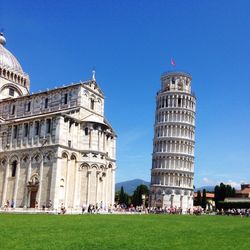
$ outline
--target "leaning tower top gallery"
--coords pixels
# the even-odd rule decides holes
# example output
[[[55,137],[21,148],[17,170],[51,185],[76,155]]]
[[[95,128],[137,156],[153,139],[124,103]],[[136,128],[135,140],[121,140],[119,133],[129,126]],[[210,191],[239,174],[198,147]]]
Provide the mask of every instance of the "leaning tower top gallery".
[[[191,75],[183,72],[166,72],[161,77],[161,88],[156,97],[156,107],[154,133],[152,161],[150,195],[150,203],[152,207],[173,208],[180,208],[185,212],[193,207],[193,188],[194,166],[195,122],[196,99],[191,90]]]

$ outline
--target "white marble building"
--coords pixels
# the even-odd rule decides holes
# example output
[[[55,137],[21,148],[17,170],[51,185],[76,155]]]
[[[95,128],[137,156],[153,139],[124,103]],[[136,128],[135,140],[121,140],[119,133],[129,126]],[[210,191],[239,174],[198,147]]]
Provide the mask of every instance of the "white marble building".
[[[192,78],[189,74],[181,72],[169,72],[163,74],[161,78],[161,90],[157,93],[156,102],[156,110],[154,130],[154,139],[151,174],[150,199],[150,205],[154,207],[171,208],[181,208],[184,212],[193,207],[193,187],[194,165],[195,124],[195,119],[196,99],[194,95],[191,91],[191,82]]]
[[[28,75],[24,73],[18,61],[5,47],[6,39],[0,33],[0,198],[1,208],[8,201],[18,208],[31,208],[36,206],[40,208],[51,201],[53,209],[59,209],[62,203],[67,209],[79,210],[83,205],[94,204],[104,207],[114,203],[116,159],[116,134],[104,116],[104,96],[94,77],[90,80],[34,94],[29,93],[30,84]]]

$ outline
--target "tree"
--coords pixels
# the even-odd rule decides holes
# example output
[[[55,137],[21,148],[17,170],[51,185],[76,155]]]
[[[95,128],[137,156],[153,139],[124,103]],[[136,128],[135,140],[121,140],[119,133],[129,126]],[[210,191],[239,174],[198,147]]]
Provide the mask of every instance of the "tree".
[[[220,201],[224,201],[225,198],[230,197],[235,197],[235,189],[230,186],[232,185],[226,185],[222,183],[220,183],[220,185],[215,186],[214,195],[215,193],[215,204],[218,209],[219,206],[218,205]]]
[[[197,192],[197,197],[195,203],[196,206],[201,206],[202,204],[202,202],[201,193],[199,189]]]
[[[120,191],[119,194],[118,198],[119,204],[125,204],[127,207],[129,202],[129,197],[128,195],[124,190],[123,186],[122,186]]]
[[[119,203],[119,197],[120,191],[116,191],[115,194],[115,202],[118,203]]]
[[[143,205],[148,206],[146,197],[148,197],[149,193],[149,191],[148,187],[145,185],[142,184],[138,186],[137,187],[134,192],[132,196],[132,204],[135,206],[141,206],[143,204],[142,195],[145,195],[145,204]]]
[[[217,185],[216,185],[214,191],[214,195],[215,205],[217,208],[218,205],[219,200],[220,202],[220,187]]]
[[[236,193],[235,188],[232,188],[232,193],[231,194],[232,196],[230,197],[235,197],[236,195]]]
[[[202,198],[201,205],[204,210],[206,210],[207,201],[206,194],[206,189],[203,189],[203,193]]]

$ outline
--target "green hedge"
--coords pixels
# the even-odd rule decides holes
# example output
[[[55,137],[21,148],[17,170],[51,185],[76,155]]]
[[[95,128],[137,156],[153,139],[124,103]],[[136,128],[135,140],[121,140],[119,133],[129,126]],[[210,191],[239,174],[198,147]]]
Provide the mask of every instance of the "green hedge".
[[[250,208],[250,202],[228,202],[220,201],[219,200],[217,208],[218,207],[219,209],[223,208],[224,209],[241,208]]]

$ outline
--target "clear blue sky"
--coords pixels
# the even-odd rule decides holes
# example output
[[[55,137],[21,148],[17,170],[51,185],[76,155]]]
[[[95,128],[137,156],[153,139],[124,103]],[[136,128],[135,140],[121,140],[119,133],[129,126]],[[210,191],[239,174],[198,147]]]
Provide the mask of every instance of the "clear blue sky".
[[[106,96],[106,116],[118,134],[117,153],[117,181],[139,178],[150,180],[151,157],[156,93],[160,87],[160,75],[165,71],[170,70],[170,58],[174,57],[177,65],[176,69],[190,72],[193,77],[193,89],[196,93],[197,99],[195,186],[215,184],[220,181],[238,184],[242,181],[250,182],[250,59],[250,1],[197,1],[166,1],[112,1],[106,0],[62,1],[21,1],[1,0],[0,5],[0,27],[4,28],[8,48],[17,56],[26,72],[30,75],[32,92],[90,78],[92,67],[96,68],[98,82]]]

